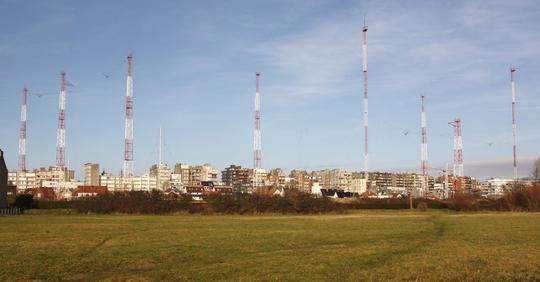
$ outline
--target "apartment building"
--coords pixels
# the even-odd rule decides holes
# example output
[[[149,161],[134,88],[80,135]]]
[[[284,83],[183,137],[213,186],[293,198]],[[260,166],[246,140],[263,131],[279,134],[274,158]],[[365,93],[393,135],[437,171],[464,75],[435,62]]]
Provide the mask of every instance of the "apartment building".
[[[84,185],[87,186],[97,186],[99,185],[100,177],[100,165],[96,163],[87,163],[85,164],[84,165]]]
[[[243,168],[239,165],[231,165],[222,171],[222,181],[224,185],[229,186],[233,188],[234,192],[241,193],[250,193],[252,190],[252,186],[250,176],[251,173],[250,170],[251,169]]]

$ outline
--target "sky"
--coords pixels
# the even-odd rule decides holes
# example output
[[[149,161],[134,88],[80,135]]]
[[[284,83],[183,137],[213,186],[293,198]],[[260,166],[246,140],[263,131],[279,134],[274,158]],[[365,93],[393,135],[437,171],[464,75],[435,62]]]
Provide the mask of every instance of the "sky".
[[[234,1],[28,1],[0,0],[0,145],[10,169],[16,169],[22,87],[28,86],[27,168],[31,169],[55,164],[59,72],[66,71],[70,86],[66,100],[66,161],[81,180],[84,162],[97,162],[108,172],[119,173],[123,165],[124,107],[128,52],[133,52],[134,106],[134,146],[135,172],[142,175],[158,159],[159,127],[163,132],[163,160],[171,166],[177,163],[199,164],[210,163],[221,169],[233,163],[252,168],[255,71],[261,71],[262,167],[272,168],[316,170],[327,168],[341,168],[353,171],[363,171],[363,128],[362,25],[368,24],[369,106],[369,171],[419,172],[420,168],[420,95],[426,95],[430,175],[439,175],[442,167],[453,162],[453,129],[447,124],[457,117],[462,118],[464,173],[479,178],[512,176],[512,145],[510,65],[516,65],[518,156],[519,177],[528,176],[533,160],[540,158],[540,93],[537,76],[540,71],[540,3],[536,1]]]

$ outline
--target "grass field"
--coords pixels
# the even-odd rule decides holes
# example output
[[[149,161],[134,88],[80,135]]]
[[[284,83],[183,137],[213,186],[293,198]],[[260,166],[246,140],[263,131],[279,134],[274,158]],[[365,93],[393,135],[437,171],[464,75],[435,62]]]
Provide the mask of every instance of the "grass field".
[[[0,280],[203,280],[425,280],[540,280],[540,213],[456,213],[441,211],[418,212],[398,211],[363,211],[344,215],[300,216],[211,216],[189,215],[153,216],[127,216],[44,214],[0,217]]]

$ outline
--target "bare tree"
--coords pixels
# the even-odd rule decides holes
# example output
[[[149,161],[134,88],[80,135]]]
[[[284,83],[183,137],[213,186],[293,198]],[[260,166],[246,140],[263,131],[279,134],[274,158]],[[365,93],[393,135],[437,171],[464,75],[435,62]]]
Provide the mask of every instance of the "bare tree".
[[[538,183],[540,179],[540,158],[539,158],[533,163],[533,167],[531,172],[531,176],[532,180],[536,183]]]

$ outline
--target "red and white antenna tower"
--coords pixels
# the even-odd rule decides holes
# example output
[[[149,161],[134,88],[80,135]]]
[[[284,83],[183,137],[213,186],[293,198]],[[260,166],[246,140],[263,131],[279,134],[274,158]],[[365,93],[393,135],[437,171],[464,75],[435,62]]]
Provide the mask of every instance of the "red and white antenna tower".
[[[462,144],[461,123],[461,119],[457,118],[453,122],[448,123],[454,128],[454,166],[453,170],[455,179],[454,180],[454,191],[460,192],[464,187],[463,179],[464,175],[463,161]]]
[[[368,48],[367,41],[367,34],[368,28],[365,24],[365,20],[364,19],[363,36],[363,67],[364,89],[363,116],[364,122],[364,170],[366,182],[366,187],[368,187],[368,176],[369,178],[368,169],[368,79],[367,48]]]
[[[421,98],[421,164],[423,181],[422,186],[422,190],[421,192],[425,195],[428,189],[428,171],[427,173],[428,165],[428,161],[427,138],[427,122],[425,110],[424,106],[424,102],[425,96],[422,95]]]
[[[56,164],[56,166],[61,167],[65,167],[65,117],[66,117],[65,113],[66,93],[65,88],[66,90],[66,73],[61,71],[61,89],[59,97],[59,107],[58,118],[57,141]]]
[[[517,179],[517,157],[516,148],[517,144],[516,135],[516,118],[515,107],[516,103],[515,84],[515,76],[516,68],[512,65],[510,70],[511,74],[511,78],[512,110],[512,124],[513,146],[513,178],[515,182]]]
[[[133,176],[133,95],[132,60],[132,55],[130,52],[127,57],[128,64],[127,83],[126,87],[125,120],[125,137],[124,162],[122,174],[124,176]]]
[[[261,141],[260,118],[260,94],[259,90],[260,72],[256,72],[256,85],[255,102],[254,107],[255,105],[254,128],[254,150],[253,163],[254,173],[253,171],[254,177],[254,181],[253,183],[254,189],[257,189],[259,185],[258,181],[257,172],[258,169],[261,169]]]
[[[27,121],[27,99],[28,91],[25,85],[22,94],[22,101],[21,110],[20,125],[19,148],[18,152],[19,156],[18,163],[18,170],[22,172],[26,171],[26,143]]]

